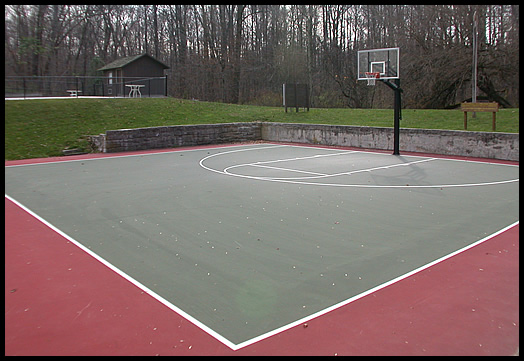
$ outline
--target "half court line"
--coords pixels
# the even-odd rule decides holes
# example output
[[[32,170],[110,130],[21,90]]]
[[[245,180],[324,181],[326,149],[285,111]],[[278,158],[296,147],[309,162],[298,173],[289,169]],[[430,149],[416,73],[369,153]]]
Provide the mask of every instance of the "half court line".
[[[414,164],[427,162],[431,161],[438,160],[437,158],[430,158],[406,163],[396,164],[389,165],[363,169],[352,171],[329,174],[319,173],[295,169],[275,167],[256,164],[241,165],[231,166],[224,169],[224,173],[232,175],[237,175],[234,173],[229,172],[230,169],[245,166],[263,167],[264,168],[293,172],[309,174],[314,175],[311,177],[259,177],[268,180],[289,180],[312,179],[316,179],[334,177],[345,175],[350,175],[367,172],[371,172],[376,170],[387,169],[404,166],[409,166]]]
[[[411,162],[382,166],[352,171],[347,171],[330,174],[297,170],[298,169],[273,167],[266,165],[271,163],[285,162],[335,156],[356,153],[364,153],[374,155],[383,154],[374,152],[360,151],[352,151],[324,154],[319,154],[302,157],[297,157],[245,163],[232,165],[224,168],[215,168],[205,165],[206,161],[212,158],[234,153],[241,152],[274,148],[281,147],[304,148],[310,149],[315,147],[309,147],[290,145],[278,145],[261,148],[255,148],[235,150],[224,152],[220,152],[204,157],[199,161],[199,165],[205,169],[220,174],[236,177],[255,180],[304,185],[336,187],[378,188],[451,188],[472,187],[498,185],[519,182],[519,177],[515,178],[503,180],[497,180],[481,182],[461,183],[439,184],[380,185],[376,184],[331,183],[324,183],[310,180],[314,180],[339,176],[344,175],[350,175],[382,169],[390,169],[396,167],[407,166],[418,163],[437,161],[458,161],[453,159],[418,156],[407,156],[409,157],[424,158]],[[301,172],[305,173],[309,172],[313,176],[303,177],[279,177],[259,176],[235,173],[229,170],[240,167],[255,166],[262,167],[262,165],[269,169],[273,168],[291,172]],[[496,165],[507,166],[504,164],[464,160],[457,160],[459,161],[484,164],[488,165],[492,164]]]
[[[316,172],[306,171],[294,169],[283,168],[279,167],[275,167],[257,164],[253,164],[250,166],[256,167],[272,169],[277,170],[281,170],[286,171],[299,173],[310,174],[318,176],[329,176],[329,174],[318,173]]]

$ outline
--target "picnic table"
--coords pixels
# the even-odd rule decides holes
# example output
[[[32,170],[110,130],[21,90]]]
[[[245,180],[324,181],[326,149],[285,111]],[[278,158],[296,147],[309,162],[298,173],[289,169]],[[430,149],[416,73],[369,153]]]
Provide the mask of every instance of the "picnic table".
[[[146,85],[131,84],[127,84],[124,86],[129,87],[130,87],[130,90],[129,97],[141,97],[141,95],[140,88],[145,86]]]
[[[78,93],[80,93],[83,91],[79,90],[66,90],[72,98],[73,97],[78,97]]]

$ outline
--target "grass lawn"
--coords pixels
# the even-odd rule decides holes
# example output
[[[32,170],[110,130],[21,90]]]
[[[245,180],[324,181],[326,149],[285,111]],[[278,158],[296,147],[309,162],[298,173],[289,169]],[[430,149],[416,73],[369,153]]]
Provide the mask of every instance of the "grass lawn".
[[[288,109],[287,114],[282,107],[266,107],[193,101],[170,98],[143,98],[141,99],[81,99],[13,100],[5,101],[5,160],[55,156],[62,155],[62,149],[80,148],[87,149],[86,135],[94,135],[117,129],[172,125],[201,124],[262,121],[299,123],[393,127],[393,109],[331,109],[313,108],[308,112],[301,110],[297,113]],[[424,110],[402,109],[401,128],[417,128],[463,130],[463,113],[459,110]],[[519,108],[515,109],[501,109],[497,114],[497,132],[519,133]],[[468,131],[491,131],[491,113],[477,113],[476,120],[468,113]]]

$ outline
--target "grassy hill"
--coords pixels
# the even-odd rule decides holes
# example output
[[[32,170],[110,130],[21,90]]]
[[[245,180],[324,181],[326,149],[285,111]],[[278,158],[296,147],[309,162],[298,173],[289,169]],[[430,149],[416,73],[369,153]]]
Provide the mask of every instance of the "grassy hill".
[[[5,102],[5,160],[55,156],[62,155],[62,150],[68,148],[87,148],[86,135],[93,135],[116,129],[174,125],[259,121],[301,123],[393,127],[393,109],[326,109],[318,108],[298,112],[290,111],[286,113],[282,107],[267,107],[194,101],[169,98],[113,99],[81,99],[11,100]],[[401,128],[417,128],[463,130],[463,113],[459,110],[423,110],[403,109],[402,113]],[[497,115],[497,132],[519,133],[519,109],[501,109]],[[478,113],[475,120],[468,114],[468,131],[491,131],[491,113]]]

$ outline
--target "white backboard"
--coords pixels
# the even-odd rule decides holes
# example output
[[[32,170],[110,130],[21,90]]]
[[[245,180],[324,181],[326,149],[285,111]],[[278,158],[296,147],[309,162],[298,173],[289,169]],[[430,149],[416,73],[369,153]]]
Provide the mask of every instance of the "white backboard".
[[[380,49],[362,50],[358,51],[358,59],[357,63],[358,69],[358,80],[367,80],[366,72],[380,72],[380,79],[399,79],[399,48],[382,48]]]

